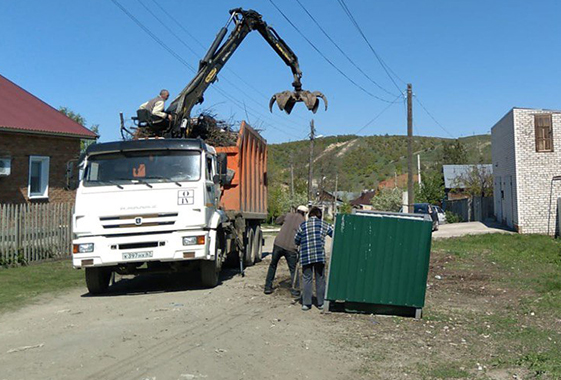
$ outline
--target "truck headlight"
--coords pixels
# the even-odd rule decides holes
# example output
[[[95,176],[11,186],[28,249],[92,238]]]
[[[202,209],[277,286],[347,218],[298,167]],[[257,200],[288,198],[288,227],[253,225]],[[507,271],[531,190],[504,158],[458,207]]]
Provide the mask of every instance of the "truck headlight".
[[[81,253],[90,253],[94,251],[94,243],[84,243],[82,244],[74,244],[73,247],[73,252],[74,254]]]
[[[184,246],[189,245],[204,245],[205,243],[205,236],[203,235],[201,236],[191,236],[183,237],[183,244]]]

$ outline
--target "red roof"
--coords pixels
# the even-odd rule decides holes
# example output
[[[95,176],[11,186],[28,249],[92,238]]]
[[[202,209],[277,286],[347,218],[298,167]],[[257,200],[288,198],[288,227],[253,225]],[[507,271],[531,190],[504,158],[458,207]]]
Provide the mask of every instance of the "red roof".
[[[358,206],[362,205],[371,204],[372,198],[376,195],[376,191],[364,191],[366,192],[362,192],[361,196],[358,198],[349,202],[352,206]]]
[[[91,139],[97,138],[96,134],[63,114],[41,100],[15,84],[4,77],[0,74],[0,129],[27,131],[50,134],[56,134]]]

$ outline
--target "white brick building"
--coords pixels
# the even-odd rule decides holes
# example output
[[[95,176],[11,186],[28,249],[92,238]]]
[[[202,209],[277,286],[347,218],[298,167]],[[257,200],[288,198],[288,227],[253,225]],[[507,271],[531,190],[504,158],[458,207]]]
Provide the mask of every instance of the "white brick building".
[[[494,182],[495,215],[497,220],[522,233],[532,233],[547,234],[549,224],[549,233],[553,234],[556,228],[557,198],[561,196],[561,181],[552,182],[552,177],[561,175],[561,111],[514,108],[492,127],[492,155]],[[550,203],[550,190],[553,182],[553,197]]]

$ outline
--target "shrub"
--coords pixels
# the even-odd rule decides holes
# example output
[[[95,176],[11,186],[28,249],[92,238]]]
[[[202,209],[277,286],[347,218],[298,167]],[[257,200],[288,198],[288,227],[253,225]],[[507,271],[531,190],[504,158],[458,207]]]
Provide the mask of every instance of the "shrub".
[[[463,222],[463,221],[462,217],[458,214],[452,212],[448,210],[445,211],[446,218],[446,222],[449,223],[456,223]]]

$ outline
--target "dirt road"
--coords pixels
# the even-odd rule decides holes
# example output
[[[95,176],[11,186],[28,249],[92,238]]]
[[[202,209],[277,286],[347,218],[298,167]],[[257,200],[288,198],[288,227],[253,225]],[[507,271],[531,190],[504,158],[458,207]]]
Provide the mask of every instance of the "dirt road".
[[[47,298],[14,313],[0,315],[0,379],[288,379],[336,379],[355,378],[360,359],[341,353],[340,336],[345,332],[332,316],[322,314],[316,309],[306,312],[300,310],[300,305],[293,303],[288,290],[289,276],[284,259],[280,264],[277,279],[281,281],[280,288],[270,297],[261,292],[270,257],[261,263],[248,269],[244,279],[233,270],[225,272],[220,285],[212,290],[200,288],[197,281],[178,277],[155,276],[123,279],[115,284],[106,296],[90,297],[85,287],[55,297]],[[271,252],[272,238],[268,237],[265,252]]]

